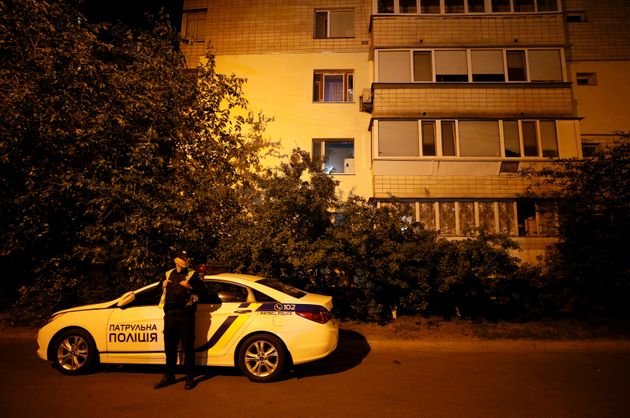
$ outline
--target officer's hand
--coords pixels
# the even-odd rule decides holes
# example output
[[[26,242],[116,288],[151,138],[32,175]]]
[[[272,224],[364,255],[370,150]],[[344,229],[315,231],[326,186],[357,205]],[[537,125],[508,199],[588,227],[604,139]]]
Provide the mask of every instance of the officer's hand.
[[[170,281],[171,280],[166,279],[168,280],[164,280],[162,287],[164,288],[168,287],[167,286]]]
[[[184,280],[179,283],[179,284],[184,287],[188,289],[190,289],[192,286],[185,280]]]

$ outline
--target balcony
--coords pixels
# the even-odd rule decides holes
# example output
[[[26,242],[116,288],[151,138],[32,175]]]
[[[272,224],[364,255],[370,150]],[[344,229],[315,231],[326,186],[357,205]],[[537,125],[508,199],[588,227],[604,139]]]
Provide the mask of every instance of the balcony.
[[[555,83],[386,83],[374,83],[372,87],[371,104],[371,113],[374,118],[459,118],[487,116],[493,118],[535,118],[539,117],[568,118],[575,118],[577,114],[576,106],[572,96],[571,83],[559,82]]]

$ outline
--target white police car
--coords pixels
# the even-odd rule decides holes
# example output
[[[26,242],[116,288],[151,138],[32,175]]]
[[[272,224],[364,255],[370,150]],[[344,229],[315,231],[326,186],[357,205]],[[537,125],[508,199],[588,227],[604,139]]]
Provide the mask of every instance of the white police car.
[[[247,275],[225,273],[203,277],[210,295],[218,295],[221,303],[215,298],[201,298],[197,306],[196,323],[196,364],[206,366],[237,366],[251,380],[260,382],[274,379],[292,364],[304,363],[325,357],[335,349],[338,341],[338,323],[331,317],[332,297],[304,292],[273,279]],[[156,282],[109,302],[72,308],[56,312],[38,334],[38,357],[53,362],[63,374],[80,374],[98,363],[137,364],[164,364],[163,310],[157,306],[162,292]]]

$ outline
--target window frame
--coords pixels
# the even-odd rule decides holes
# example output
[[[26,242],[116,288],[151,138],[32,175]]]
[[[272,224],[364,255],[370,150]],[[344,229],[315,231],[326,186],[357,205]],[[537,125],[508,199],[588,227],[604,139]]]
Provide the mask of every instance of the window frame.
[[[355,146],[355,142],[354,138],[313,138],[311,142],[312,142],[311,154],[313,158],[323,158],[322,165],[322,170],[328,174],[335,175],[355,175],[355,168],[354,161],[356,161],[355,154],[356,153]],[[326,158],[326,144],[337,143],[345,143],[347,142],[352,144],[352,157],[344,158],[343,172],[335,171],[327,167],[328,162]],[[348,159],[353,159],[353,165],[347,173],[345,165]],[[316,147],[319,150],[316,152]]]
[[[437,0],[437,4],[439,11],[423,12],[426,8],[425,2],[421,0],[415,0],[416,8],[416,13],[401,11],[402,9],[400,4],[401,0],[390,0],[393,4],[392,11],[379,11],[380,0],[372,0],[372,13],[376,15],[386,15],[399,14],[406,15],[410,14],[427,15],[434,15],[438,14],[447,15],[452,15],[471,14],[475,15],[484,14],[509,13],[519,14],[526,13],[557,13],[563,11],[561,1],[556,0],[556,6],[555,10],[542,10],[544,0],[530,0],[533,4],[533,10],[521,11],[517,11],[517,1],[524,1],[522,0],[507,0],[509,10],[494,11],[493,0],[482,0],[483,7],[484,11],[471,11],[470,0],[461,0],[463,3],[463,11],[453,12],[447,12],[447,2],[452,0]]]
[[[315,9],[313,13],[313,39],[352,39],[356,37],[356,17],[354,8],[331,8],[329,9]],[[342,12],[348,12],[352,13],[352,18],[353,22],[352,29],[352,35],[346,36],[331,36],[334,30],[331,17],[331,13],[339,13]],[[326,32],[325,36],[318,31],[318,14],[321,15],[326,14],[325,24]]]
[[[376,120],[373,132],[373,145],[376,152],[374,159],[396,160],[448,159],[489,160],[514,161],[537,159],[552,159],[559,158],[558,124],[556,119],[520,119],[510,118],[506,119],[418,119],[411,120],[407,119],[391,120],[393,119]],[[495,122],[498,130],[497,146],[499,155],[495,156],[485,155],[476,156],[472,155],[462,156],[462,148],[460,126],[460,122]],[[403,155],[382,155],[381,150],[381,122],[410,122],[416,121],[417,139],[413,145],[417,151],[415,154]],[[506,155],[506,139],[505,122],[516,122],[519,147],[519,155]],[[427,123],[433,123],[435,154],[425,154],[425,142],[423,126]],[[545,148],[545,140],[543,131],[540,123],[553,123],[554,133],[553,155],[549,155],[549,149]],[[444,136],[445,125],[452,126],[453,130],[453,145],[454,155],[445,155],[445,140],[450,139]],[[535,138],[533,143],[528,148],[526,141],[524,124],[531,124]],[[535,146],[535,156],[527,150]]]
[[[207,9],[190,9],[188,10],[183,10],[182,15],[182,25],[181,32],[185,40],[194,43],[205,43],[206,28],[205,27],[207,19]],[[196,22],[195,27],[195,34],[194,38],[189,37],[189,27],[192,21]],[[201,39],[199,39],[199,35],[200,27],[199,22],[204,22],[201,26]]]
[[[354,103],[354,70],[342,69],[337,70],[314,70],[312,86],[313,94],[312,99],[313,103]],[[342,91],[343,97],[341,101],[333,100],[325,100],[326,96],[326,77],[334,77],[332,76],[342,77]]]
[[[494,83],[508,84],[513,83],[562,83],[567,82],[567,68],[565,52],[563,48],[489,48],[420,48],[402,49],[398,48],[388,49],[379,49],[375,51],[375,78],[377,83],[411,83],[415,84],[432,83],[442,84],[457,83],[489,84]],[[475,74],[473,67],[473,55],[477,52],[497,52],[498,50],[501,54],[503,73],[503,80],[474,80]],[[531,66],[530,53],[551,51],[558,53],[560,67],[556,69],[560,72],[560,80],[531,80]],[[449,75],[438,70],[437,53],[452,53],[464,50],[466,61],[466,76],[460,80],[444,81],[437,81],[440,75]],[[522,53],[524,67],[524,80],[511,80],[507,56],[512,53]],[[430,59],[424,63],[430,62],[431,80],[416,80],[416,55],[422,55],[430,53]],[[399,63],[407,67],[388,66],[388,61],[383,61],[383,57],[388,53],[396,55],[397,59],[401,61],[406,54],[405,64]],[[382,76],[386,73],[390,79],[392,71],[399,67],[403,76],[399,79],[382,81]]]

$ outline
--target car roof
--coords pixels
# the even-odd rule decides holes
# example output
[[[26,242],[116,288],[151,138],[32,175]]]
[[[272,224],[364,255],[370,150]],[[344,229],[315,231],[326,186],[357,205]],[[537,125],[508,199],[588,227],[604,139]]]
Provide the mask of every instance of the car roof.
[[[216,280],[227,279],[233,281],[239,282],[240,280],[243,284],[247,284],[252,282],[256,282],[264,278],[263,277],[246,274],[230,273],[222,273],[218,274],[206,275],[204,277],[205,280]]]

